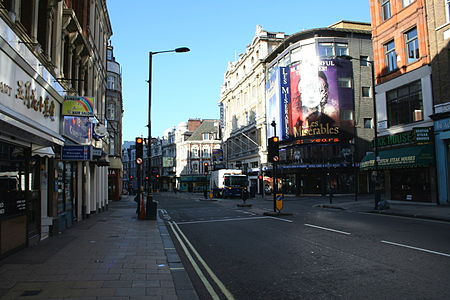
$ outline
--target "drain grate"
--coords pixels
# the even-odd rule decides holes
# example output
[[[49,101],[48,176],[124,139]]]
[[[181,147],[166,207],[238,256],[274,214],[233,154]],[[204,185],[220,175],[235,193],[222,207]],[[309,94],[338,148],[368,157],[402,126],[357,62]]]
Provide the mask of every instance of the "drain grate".
[[[43,291],[41,290],[26,290],[28,291],[24,291],[21,295],[22,296],[35,296],[41,293]]]

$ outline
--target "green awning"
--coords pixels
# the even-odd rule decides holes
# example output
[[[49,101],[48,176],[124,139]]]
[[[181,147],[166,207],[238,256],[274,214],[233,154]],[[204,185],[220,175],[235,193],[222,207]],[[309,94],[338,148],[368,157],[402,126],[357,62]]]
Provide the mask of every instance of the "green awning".
[[[403,168],[424,167],[429,166],[434,164],[434,148],[432,144],[423,145],[393,149],[379,152],[380,161],[378,163],[378,167],[382,169]],[[370,153],[365,156],[361,162],[360,169],[365,170],[370,170],[374,169],[375,162],[374,157],[375,157],[374,153]]]

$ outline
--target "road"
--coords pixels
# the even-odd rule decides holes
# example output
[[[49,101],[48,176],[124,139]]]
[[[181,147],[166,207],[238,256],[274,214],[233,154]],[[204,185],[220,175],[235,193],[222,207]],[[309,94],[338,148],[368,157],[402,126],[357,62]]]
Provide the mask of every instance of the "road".
[[[202,201],[202,195],[185,193],[162,193],[155,198],[159,201],[160,214],[166,221],[170,232],[185,266],[201,299],[380,299],[450,299],[450,223],[369,214],[314,207],[318,200],[312,199],[285,201],[285,211],[290,212],[291,216],[270,217],[262,214],[273,207],[272,202],[258,198],[248,201],[253,207],[237,207],[241,200],[231,199],[215,201]]]

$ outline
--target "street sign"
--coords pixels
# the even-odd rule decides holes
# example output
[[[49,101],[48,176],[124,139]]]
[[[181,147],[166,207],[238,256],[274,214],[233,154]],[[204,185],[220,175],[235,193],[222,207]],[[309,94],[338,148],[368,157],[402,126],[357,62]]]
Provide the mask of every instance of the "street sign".
[[[136,164],[141,165],[143,162],[142,158],[137,158],[136,160]]]

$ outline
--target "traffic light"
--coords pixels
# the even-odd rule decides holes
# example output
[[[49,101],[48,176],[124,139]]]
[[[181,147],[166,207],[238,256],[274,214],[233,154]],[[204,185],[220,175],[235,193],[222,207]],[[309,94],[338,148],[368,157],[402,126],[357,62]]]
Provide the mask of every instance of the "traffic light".
[[[139,137],[136,137],[135,141],[136,153],[136,161],[135,159],[136,164],[141,165],[143,162],[143,138]]]
[[[275,136],[268,139],[268,161],[273,163],[279,161],[279,138],[276,136]]]
[[[208,166],[209,166],[208,162],[204,162],[203,164],[204,168],[204,173],[208,173]]]
[[[261,176],[260,174],[258,177],[259,180],[262,180],[263,178],[262,174]]]

